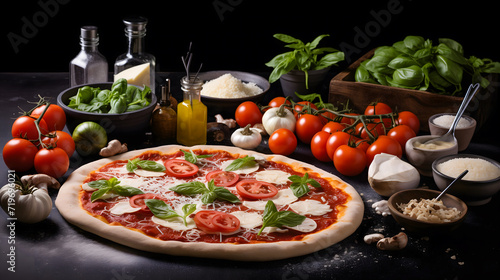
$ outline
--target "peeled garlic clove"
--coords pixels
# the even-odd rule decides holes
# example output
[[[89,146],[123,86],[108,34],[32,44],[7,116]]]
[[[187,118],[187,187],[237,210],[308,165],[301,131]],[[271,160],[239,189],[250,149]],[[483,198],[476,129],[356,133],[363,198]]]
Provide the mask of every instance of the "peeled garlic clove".
[[[393,155],[383,153],[375,155],[374,159],[370,165],[368,171],[368,181],[370,185],[379,195],[386,196],[390,196],[396,192],[401,190],[417,188],[420,181],[420,175],[416,168],[410,164]]]

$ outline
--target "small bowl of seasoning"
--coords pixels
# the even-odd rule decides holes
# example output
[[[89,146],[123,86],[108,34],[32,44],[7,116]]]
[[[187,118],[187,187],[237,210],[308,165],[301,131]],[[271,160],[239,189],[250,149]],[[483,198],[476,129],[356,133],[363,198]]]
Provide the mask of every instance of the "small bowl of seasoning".
[[[457,154],[458,150],[458,145],[456,139],[452,142],[448,142],[438,141],[430,144],[426,144],[426,142],[432,139],[440,137],[437,135],[423,135],[421,136],[417,136],[410,139],[406,142],[405,148],[406,156],[408,160],[419,172],[422,175],[430,177],[432,176],[432,163],[438,158],[448,155]]]
[[[474,134],[476,126],[476,120],[471,117],[463,115],[460,119],[455,129],[455,136],[457,140],[458,144],[458,152],[465,150],[468,146]],[[436,114],[430,117],[428,121],[430,133],[433,135],[444,135],[448,131],[452,124],[456,114],[446,113],[442,113],[440,114]]]
[[[424,234],[429,234],[446,233],[458,228],[465,218],[468,208],[466,204],[460,199],[452,195],[445,194],[438,200],[435,199],[440,193],[439,191],[427,189],[411,189],[397,192],[390,197],[388,201],[388,207],[394,219],[407,230]]]
[[[452,188],[448,192],[464,200],[469,205],[482,205],[488,203],[491,199],[500,189],[500,163],[486,157],[470,154],[459,154],[444,156],[435,160],[432,165],[433,177],[435,182],[439,189],[443,190],[450,183],[461,173],[465,170],[469,171],[461,180],[456,182]]]

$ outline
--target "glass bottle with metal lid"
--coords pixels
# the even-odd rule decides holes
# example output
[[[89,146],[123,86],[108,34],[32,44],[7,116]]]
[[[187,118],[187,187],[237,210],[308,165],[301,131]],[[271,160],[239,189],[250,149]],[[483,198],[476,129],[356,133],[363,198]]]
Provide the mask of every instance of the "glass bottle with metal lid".
[[[114,66],[114,79],[124,78],[127,79],[129,83],[139,86],[149,86],[154,93],[155,91],[155,76],[156,58],[151,54],[145,52],[145,42],[147,19],[143,17],[137,17],[135,18],[126,18],[122,21],[125,25],[125,34],[128,39],[128,48],[127,52],[117,57]]]
[[[187,76],[186,76],[181,79],[181,86],[183,93],[183,102],[179,103],[177,109],[177,142],[186,146],[201,145],[206,144],[207,126],[207,108],[201,101],[201,92],[203,81],[196,77],[197,76],[190,75],[189,80]]]
[[[81,50],[77,56],[71,61],[69,66],[70,70],[70,86],[74,86],[82,84],[93,83],[100,83],[108,81],[108,64],[106,58],[98,51],[99,39],[98,28],[95,26],[83,26],[80,30],[80,40]]]

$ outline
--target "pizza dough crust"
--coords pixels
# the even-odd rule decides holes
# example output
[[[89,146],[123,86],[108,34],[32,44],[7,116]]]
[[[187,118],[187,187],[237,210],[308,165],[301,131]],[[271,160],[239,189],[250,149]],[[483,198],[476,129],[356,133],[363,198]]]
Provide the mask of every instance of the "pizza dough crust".
[[[141,250],[172,255],[247,261],[266,261],[282,259],[309,254],[326,248],[344,239],[353,233],[361,223],[364,211],[364,205],[361,198],[355,189],[336,176],[326,172],[312,165],[294,160],[283,156],[262,154],[229,146],[210,146],[204,145],[189,147],[174,145],[169,145],[147,149],[135,150],[109,158],[104,158],[87,164],[74,171],[60,189],[55,202],[56,207],[64,218],[72,224],[84,230],[123,245]],[[349,194],[351,198],[345,206],[344,210],[339,212],[337,223],[321,231],[308,235],[300,241],[283,241],[266,243],[246,244],[165,241],[150,237],[136,230],[130,229],[117,225],[111,225],[92,216],[80,206],[79,195],[82,183],[87,177],[90,172],[98,169],[104,165],[117,160],[127,160],[148,151],[152,150],[167,154],[176,152],[180,149],[199,149],[207,151],[214,150],[223,150],[235,155],[259,155],[269,160],[287,163],[300,172],[314,172],[325,178],[330,178],[343,183],[343,191]]]

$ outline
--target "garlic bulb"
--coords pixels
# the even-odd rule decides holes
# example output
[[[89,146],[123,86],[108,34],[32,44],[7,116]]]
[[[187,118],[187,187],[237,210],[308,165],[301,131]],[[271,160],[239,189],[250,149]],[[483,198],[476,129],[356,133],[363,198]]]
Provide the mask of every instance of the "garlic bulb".
[[[382,153],[376,155],[369,167],[368,172],[368,181],[371,187],[381,196],[390,196],[396,192],[402,190],[416,188],[418,187],[420,180],[420,175],[415,167],[395,156],[388,154]]]

